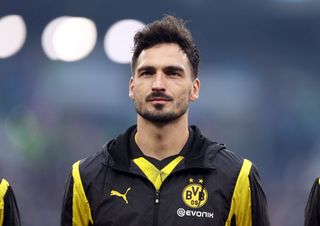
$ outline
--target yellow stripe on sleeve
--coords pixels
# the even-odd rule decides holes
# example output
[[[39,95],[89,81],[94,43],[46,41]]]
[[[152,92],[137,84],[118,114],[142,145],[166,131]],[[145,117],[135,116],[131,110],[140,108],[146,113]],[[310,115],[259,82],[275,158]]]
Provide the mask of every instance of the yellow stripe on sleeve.
[[[1,179],[3,180],[0,183],[0,225],[4,224],[3,223],[4,217],[4,197],[6,193],[9,186],[9,184],[5,179]]]
[[[79,165],[80,167],[80,161],[79,161],[73,164],[72,172],[73,182],[74,180],[73,189],[72,211],[72,226],[88,226],[89,222],[93,225],[93,221],[91,213],[90,205],[85,194],[80,175]]]
[[[236,225],[239,226],[252,226],[252,220],[251,197],[251,192],[250,188],[249,175],[252,165],[252,164],[249,160],[245,159],[243,163],[236,183],[233,194],[232,198],[231,205],[227,221],[226,220],[225,226],[230,226],[233,215],[235,215]]]

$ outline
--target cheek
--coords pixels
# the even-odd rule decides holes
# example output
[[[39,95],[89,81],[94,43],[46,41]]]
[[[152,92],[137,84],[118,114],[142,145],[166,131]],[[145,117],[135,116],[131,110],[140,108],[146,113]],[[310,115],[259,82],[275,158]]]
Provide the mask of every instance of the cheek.
[[[138,84],[136,84],[132,90],[132,94],[134,99],[138,99],[136,98],[140,99],[143,95],[145,92],[142,86]]]
[[[190,95],[191,97],[191,90],[189,89],[183,89],[185,90],[181,90],[180,92],[175,93],[174,98],[177,101],[175,102],[179,102],[179,104],[187,102],[189,102],[191,98]]]
[[[185,87],[182,89],[181,90],[179,93],[178,97],[185,98],[191,99],[190,98],[191,96],[193,91],[192,88],[193,87],[187,86],[189,87]]]

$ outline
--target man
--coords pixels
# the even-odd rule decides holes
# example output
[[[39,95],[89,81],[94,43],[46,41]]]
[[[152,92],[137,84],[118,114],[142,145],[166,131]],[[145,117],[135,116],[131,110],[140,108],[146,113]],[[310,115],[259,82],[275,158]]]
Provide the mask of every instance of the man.
[[[137,125],[131,127],[123,134],[106,144],[102,151],[74,164],[68,181],[64,199],[61,224],[65,226],[70,225],[86,226],[91,225],[127,225],[138,226],[157,225],[161,226],[218,225],[260,226],[269,225],[265,196],[261,187],[257,171],[249,160],[244,160],[228,150],[224,146],[205,138],[197,127],[188,125],[188,107],[190,101],[195,101],[199,98],[200,81],[198,77],[199,53],[183,21],[172,16],[167,16],[148,25],[134,36],[134,51],[132,59],[132,76],[129,83],[129,96],[134,103],[137,113]]]
[[[3,178],[0,177],[0,226],[19,226],[20,224],[20,220],[19,213],[17,205],[13,191],[11,187],[7,181]]]
[[[320,226],[320,177],[316,179],[311,189],[306,207],[305,212],[305,226]]]

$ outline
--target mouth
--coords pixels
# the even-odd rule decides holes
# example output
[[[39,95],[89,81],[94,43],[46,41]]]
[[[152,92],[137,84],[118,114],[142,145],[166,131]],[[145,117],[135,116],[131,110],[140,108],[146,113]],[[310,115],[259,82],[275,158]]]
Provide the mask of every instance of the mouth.
[[[164,104],[170,101],[170,100],[163,98],[153,98],[149,100],[148,101],[154,104]]]

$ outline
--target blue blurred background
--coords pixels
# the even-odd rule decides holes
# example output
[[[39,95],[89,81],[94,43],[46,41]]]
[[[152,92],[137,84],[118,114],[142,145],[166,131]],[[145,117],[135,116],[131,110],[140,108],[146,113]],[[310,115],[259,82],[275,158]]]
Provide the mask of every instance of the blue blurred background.
[[[60,210],[64,188],[72,163],[100,150],[104,142],[116,136],[135,122],[136,118],[134,107],[128,97],[128,83],[130,76],[130,64],[118,64],[111,61],[104,52],[103,41],[105,33],[112,24],[123,19],[135,19],[147,23],[159,18],[166,13],[173,14],[189,21],[188,25],[200,50],[201,56],[200,78],[202,83],[199,101],[190,105],[190,123],[198,125],[206,136],[221,143],[226,144],[228,148],[253,161],[258,168],[268,200],[270,219],[273,226],[302,226],[304,209],[313,180],[320,175],[320,75],[320,2],[315,0],[273,0],[253,1],[177,0],[149,1],[145,0],[127,1],[122,0],[112,1],[46,1],[40,0],[18,1],[1,0],[0,5],[0,17],[11,14],[19,14],[25,19],[28,35],[23,48],[14,56],[0,60],[0,175],[7,178],[15,191],[21,213],[23,226],[55,226],[59,224]],[[51,61],[45,54],[41,46],[41,36],[44,28],[53,19],[63,15],[87,17],[96,23],[98,34],[97,43],[92,53],[82,60],[74,62]]]

